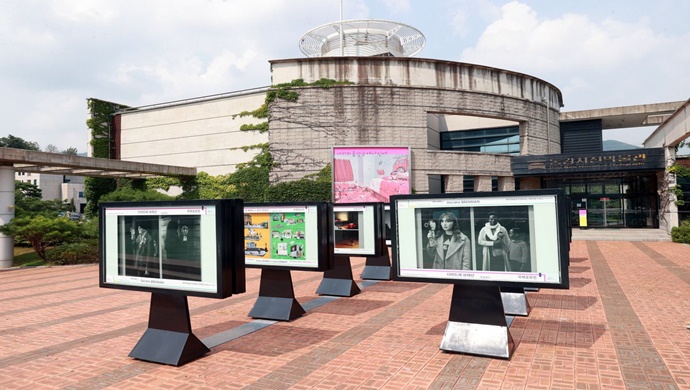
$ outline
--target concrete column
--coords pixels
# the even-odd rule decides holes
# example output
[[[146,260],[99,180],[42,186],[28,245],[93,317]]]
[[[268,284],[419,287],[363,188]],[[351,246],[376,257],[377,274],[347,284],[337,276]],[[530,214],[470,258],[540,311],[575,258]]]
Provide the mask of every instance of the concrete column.
[[[521,177],[520,180],[520,190],[540,189],[541,187],[541,182],[539,177]]]
[[[502,177],[498,177],[498,190],[501,191],[515,191],[515,181],[514,177],[510,176],[500,176]]]
[[[492,190],[492,177],[490,176],[474,176],[474,191],[477,192],[491,192]]]
[[[463,183],[464,175],[448,175],[446,182],[446,188],[444,189],[446,193],[463,193]]]
[[[0,225],[4,225],[9,222],[14,218],[15,188],[15,170],[13,166],[2,165],[0,168]],[[0,233],[0,269],[9,268],[13,265],[14,257],[14,242],[12,237]]]
[[[658,182],[660,186],[666,184],[667,188],[659,188],[658,192],[661,197],[664,192],[669,192],[670,199],[664,201],[662,198],[661,203],[662,208],[665,204],[666,208],[658,211],[662,217],[659,220],[660,229],[666,231],[669,235],[673,227],[679,226],[678,206],[674,203],[677,201],[676,195],[672,195],[671,189],[677,185],[676,175],[670,174],[665,171],[660,173],[661,178]],[[666,168],[672,166],[676,160],[676,154],[675,147],[665,147],[665,154]],[[667,178],[668,182],[663,180],[664,176]]]

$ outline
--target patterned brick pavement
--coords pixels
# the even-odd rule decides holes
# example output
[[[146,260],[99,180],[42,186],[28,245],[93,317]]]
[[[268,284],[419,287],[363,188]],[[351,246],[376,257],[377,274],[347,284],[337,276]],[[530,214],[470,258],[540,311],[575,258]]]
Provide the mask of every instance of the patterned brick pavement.
[[[307,311],[306,315],[289,322],[276,322],[231,341],[213,347],[208,354],[179,368],[134,360],[127,356],[146,328],[150,294],[98,288],[97,266],[38,268],[0,271],[0,389],[441,389],[690,389],[690,332],[685,325],[690,319],[690,246],[666,242],[574,241],[571,250],[571,289],[528,292],[532,311],[528,317],[517,317],[509,328],[517,346],[510,361],[449,353],[438,350],[448,316],[452,288],[448,285],[383,281],[362,288],[362,292],[354,297],[334,299]],[[248,269],[248,292],[224,300],[189,298],[193,333],[203,339],[253,323],[247,315],[257,298],[260,270]],[[306,306],[320,297],[315,292],[323,276],[319,273],[292,272],[296,300]],[[353,275],[360,275],[364,265],[363,259],[352,258]]]

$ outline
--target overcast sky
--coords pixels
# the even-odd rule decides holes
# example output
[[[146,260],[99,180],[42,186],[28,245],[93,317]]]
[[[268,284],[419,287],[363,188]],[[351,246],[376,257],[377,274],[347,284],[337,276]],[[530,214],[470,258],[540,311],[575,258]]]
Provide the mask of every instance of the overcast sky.
[[[11,134],[38,143],[43,148],[52,143],[62,150],[73,146],[85,153],[88,139],[86,99],[92,97],[132,106],[139,106],[270,85],[269,59],[303,58],[298,46],[299,38],[312,28],[341,19],[339,0],[20,0],[0,3],[0,106],[2,110],[2,137]],[[411,25],[425,34],[427,44],[417,57],[474,63],[525,73],[552,83],[563,92],[564,111],[686,100],[690,97],[690,30],[687,19],[690,14],[690,1],[668,0],[564,0],[560,1],[438,0],[343,0],[343,19],[384,19]],[[640,144],[647,135],[627,136],[628,143]]]

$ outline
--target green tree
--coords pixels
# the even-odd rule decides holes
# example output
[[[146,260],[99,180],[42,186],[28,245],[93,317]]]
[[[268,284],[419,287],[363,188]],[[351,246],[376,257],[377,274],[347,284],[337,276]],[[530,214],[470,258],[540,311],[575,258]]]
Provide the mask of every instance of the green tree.
[[[118,188],[118,189],[101,197],[99,202],[112,202],[125,201],[129,202],[136,201],[157,201],[174,200],[175,198],[154,190],[138,190],[131,188]]]
[[[98,213],[98,204],[102,196],[116,190],[117,188],[115,180],[110,178],[90,177],[85,179],[85,187],[84,194],[87,200],[87,203],[85,209],[85,215],[89,218],[96,216]]]
[[[78,149],[74,147],[69,147],[61,152],[62,154],[71,155],[77,155],[78,153]]]
[[[267,194],[267,199],[273,202],[321,201],[332,201],[331,166],[329,164],[319,172],[305,177],[299,180],[295,181],[279,183],[269,187]]]
[[[91,132],[91,138],[90,142],[93,152],[93,157],[102,158],[111,158],[111,148],[114,143],[113,141],[114,135],[111,131],[112,116],[116,111],[127,108],[127,106],[92,98],[87,100],[87,105],[90,116],[86,123]],[[87,204],[85,208],[85,213],[87,217],[94,217],[97,213],[100,197],[115,190],[117,186],[115,179],[109,178],[86,177],[85,182],[85,196],[87,200]]]
[[[78,235],[78,227],[76,223],[66,218],[56,217],[50,217],[42,215],[15,218],[5,225],[0,226],[0,231],[6,235],[13,236],[16,240],[20,240],[28,242],[41,259],[46,260],[46,251],[48,247],[58,245],[71,239]]]
[[[36,185],[19,181],[15,181],[15,218],[21,218],[26,216],[41,215],[55,217],[62,211],[68,211],[70,206],[58,200],[52,200],[46,201],[42,200],[42,191]]]
[[[205,172],[199,172],[196,176],[196,197],[199,199],[219,199],[232,197],[232,186],[229,181],[230,175],[226,175],[212,176]]]
[[[0,147],[4,147],[20,149],[31,150],[36,150],[36,151],[40,150],[38,143],[34,142],[27,141],[19,137],[16,137],[10,134],[6,137],[0,137]]]
[[[44,149],[45,152],[52,153],[59,153],[59,150],[57,146],[53,144],[48,144]]]
[[[267,200],[269,186],[269,172],[274,163],[271,155],[268,149],[268,144],[263,144],[258,146],[262,149],[251,161],[237,165],[237,170],[230,175],[228,181],[231,187],[230,197],[243,198],[245,202],[262,202]]]

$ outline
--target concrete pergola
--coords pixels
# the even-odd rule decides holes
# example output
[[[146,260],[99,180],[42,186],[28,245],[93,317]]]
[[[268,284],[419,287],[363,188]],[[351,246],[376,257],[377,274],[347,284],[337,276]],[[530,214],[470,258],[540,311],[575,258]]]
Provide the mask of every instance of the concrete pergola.
[[[194,176],[197,172],[197,168],[164,165],[88,157],[0,147],[0,226],[10,222],[14,216],[15,192],[15,171],[47,174],[118,178],[144,178],[166,176]],[[12,266],[14,258],[13,253],[13,238],[0,233],[0,268],[8,268]]]

